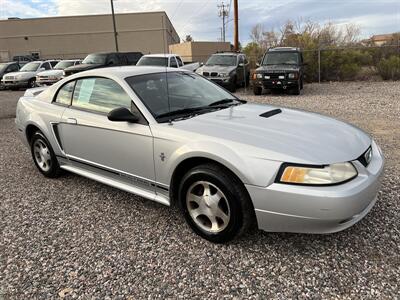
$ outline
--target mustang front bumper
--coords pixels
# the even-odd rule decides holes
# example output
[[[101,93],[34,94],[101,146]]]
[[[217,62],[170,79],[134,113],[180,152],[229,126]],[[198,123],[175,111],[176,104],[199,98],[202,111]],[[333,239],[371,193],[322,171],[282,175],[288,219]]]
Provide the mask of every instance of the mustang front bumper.
[[[274,183],[265,188],[251,185],[246,186],[254,205],[259,228],[266,231],[281,232],[316,233],[331,233],[343,230],[353,225],[362,219],[374,206],[379,188],[379,178],[382,172],[384,164],[384,159],[378,146],[372,142],[373,156],[369,164],[366,168],[358,161],[352,161],[358,172],[358,176],[349,182],[332,186],[303,186]]]

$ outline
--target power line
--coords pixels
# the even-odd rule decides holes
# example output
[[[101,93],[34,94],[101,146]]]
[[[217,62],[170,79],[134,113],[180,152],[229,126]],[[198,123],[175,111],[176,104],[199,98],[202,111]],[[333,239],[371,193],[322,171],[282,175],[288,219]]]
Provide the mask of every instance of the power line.
[[[182,4],[183,2],[183,0],[181,0],[179,3],[171,16],[171,20],[173,18]]]

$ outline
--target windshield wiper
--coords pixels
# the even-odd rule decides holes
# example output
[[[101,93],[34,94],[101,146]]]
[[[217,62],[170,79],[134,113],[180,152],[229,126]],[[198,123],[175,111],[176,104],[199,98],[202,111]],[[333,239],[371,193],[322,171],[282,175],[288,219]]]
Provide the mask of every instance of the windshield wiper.
[[[177,116],[194,113],[197,112],[207,109],[207,107],[194,107],[190,108],[186,108],[168,112],[164,113],[161,114],[156,117],[157,119],[169,117],[173,116]]]
[[[223,99],[212,103],[208,105],[209,107],[216,106],[224,104],[230,103],[234,101],[239,101],[235,99],[231,99],[227,98],[228,99]]]

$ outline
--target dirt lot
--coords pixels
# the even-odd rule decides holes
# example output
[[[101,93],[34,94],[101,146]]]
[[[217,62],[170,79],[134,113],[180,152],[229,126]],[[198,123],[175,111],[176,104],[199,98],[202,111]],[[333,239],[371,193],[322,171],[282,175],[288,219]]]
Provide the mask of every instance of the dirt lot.
[[[36,171],[29,153],[17,139],[14,125],[15,105],[22,92],[0,92],[0,298],[55,298],[64,295],[68,298],[112,298],[125,299],[154,298],[249,298],[311,298],[316,299],[339,298],[399,299],[400,290],[400,84],[396,82],[369,83],[340,83],[307,85],[302,96],[271,95],[255,96],[239,91],[238,95],[247,100],[297,108],[322,113],[353,123],[373,135],[382,148],[386,158],[386,168],[377,204],[366,218],[346,231],[330,235],[278,234],[255,231],[228,245],[212,245],[193,234],[177,211],[78,176],[70,174],[55,180],[46,179]]]

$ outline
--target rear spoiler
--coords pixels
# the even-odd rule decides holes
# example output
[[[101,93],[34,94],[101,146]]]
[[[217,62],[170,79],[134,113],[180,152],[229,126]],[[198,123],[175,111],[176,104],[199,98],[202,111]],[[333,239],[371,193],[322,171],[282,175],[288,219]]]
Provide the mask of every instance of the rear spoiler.
[[[46,89],[48,88],[46,87],[39,87],[35,88],[27,89],[24,94],[24,97],[35,97],[45,90]]]

